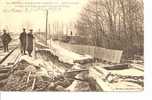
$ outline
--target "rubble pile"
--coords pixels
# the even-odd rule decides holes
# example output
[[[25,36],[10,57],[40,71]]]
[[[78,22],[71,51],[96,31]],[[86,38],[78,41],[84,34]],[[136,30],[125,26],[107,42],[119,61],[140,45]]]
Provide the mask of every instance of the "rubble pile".
[[[42,70],[41,68],[34,66],[31,65],[27,62],[23,60],[18,63],[10,74],[5,85],[0,89],[3,91],[57,91],[56,88],[56,87],[60,86],[61,88],[61,86],[65,88],[71,84],[71,81],[65,80],[63,82],[63,77],[61,76],[56,77],[50,76],[50,77],[45,74],[40,74]]]
[[[1,90],[6,91],[17,90],[15,91],[23,89],[25,87],[23,86],[27,86],[25,85],[26,81],[25,83],[26,79],[25,78],[27,77],[24,77],[28,74],[24,71],[25,66],[26,66],[28,65],[24,62],[22,62],[17,65],[18,67],[19,65],[20,67],[15,68],[15,71],[10,73],[10,74],[5,85],[4,86]],[[21,67],[20,65],[22,65]]]
[[[26,55],[21,57],[19,61],[14,67],[10,69],[6,80],[2,87],[1,86],[0,90],[5,91],[91,91],[89,79],[87,76],[88,76],[88,69],[85,67],[79,64],[75,64],[73,65],[65,63],[60,62],[57,57],[54,56],[47,52],[42,51],[38,51],[36,57],[37,55],[37,59],[32,58],[27,56]]]

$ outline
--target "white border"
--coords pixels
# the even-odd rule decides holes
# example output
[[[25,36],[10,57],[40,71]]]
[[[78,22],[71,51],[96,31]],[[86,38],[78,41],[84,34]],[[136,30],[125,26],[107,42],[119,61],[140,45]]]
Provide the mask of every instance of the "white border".
[[[70,92],[62,93],[63,92],[57,93],[43,92],[33,93],[27,92],[29,93],[13,92],[6,92],[1,94],[1,100],[52,100],[50,99],[59,100],[64,100],[62,99],[69,100],[90,100],[95,99],[93,100],[101,99],[110,100],[108,99],[119,100],[129,100],[133,99],[137,100],[150,99],[149,97],[152,96],[152,0],[144,0],[145,7],[144,5],[145,13],[145,49],[145,87],[144,92],[108,92],[101,92],[95,93],[97,92],[91,93],[93,92],[87,93],[78,93],[80,92],[74,93],[68,93]]]

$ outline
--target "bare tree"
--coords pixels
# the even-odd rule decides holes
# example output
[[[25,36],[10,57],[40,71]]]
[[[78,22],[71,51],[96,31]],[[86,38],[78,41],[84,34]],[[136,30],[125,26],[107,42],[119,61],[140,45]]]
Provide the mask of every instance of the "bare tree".
[[[87,6],[83,9],[80,15],[80,19],[77,22],[77,31],[80,36],[84,36],[86,37],[90,36],[91,38],[90,42],[91,41],[97,45],[102,47],[114,49],[120,49],[124,50],[126,54],[131,53],[137,53],[135,52],[139,49],[143,49],[143,23],[144,16],[143,11],[143,1],[141,0],[90,0],[90,1]]]

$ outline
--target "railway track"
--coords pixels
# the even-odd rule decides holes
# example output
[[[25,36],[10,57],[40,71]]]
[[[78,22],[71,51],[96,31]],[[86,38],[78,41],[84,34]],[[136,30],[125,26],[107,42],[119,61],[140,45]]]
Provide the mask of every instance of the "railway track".
[[[14,51],[15,50],[18,48],[16,46],[15,48],[11,50],[8,54],[4,55],[4,56],[0,61],[0,65],[4,64],[3,63]]]
[[[7,54],[0,62],[0,89],[2,85],[3,87],[5,83],[6,83],[9,76],[13,68],[17,63],[19,59],[21,56],[20,51],[19,53],[19,48],[17,47],[15,47],[12,51]]]
[[[2,66],[9,66],[13,65],[21,54],[20,55],[19,48],[17,47],[15,47],[12,51],[7,54],[1,61],[0,64]]]

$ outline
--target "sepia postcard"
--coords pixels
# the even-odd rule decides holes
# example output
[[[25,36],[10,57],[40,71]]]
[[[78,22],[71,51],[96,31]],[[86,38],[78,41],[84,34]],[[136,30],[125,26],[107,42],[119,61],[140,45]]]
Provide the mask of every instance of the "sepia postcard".
[[[0,91],[9,91],[36,92],[40,91],[47,92],[130,92],[128,91],[140,92],[144,90],[144,0],[0,0]]]

